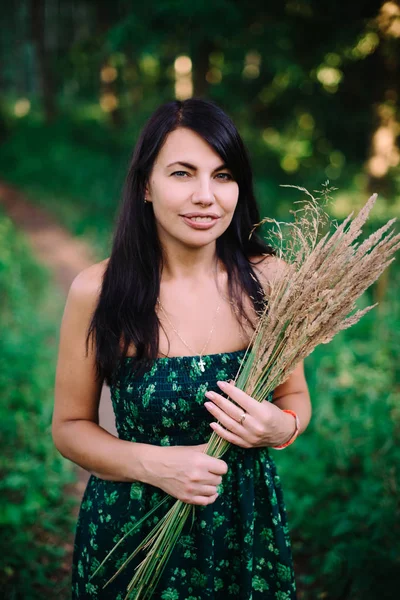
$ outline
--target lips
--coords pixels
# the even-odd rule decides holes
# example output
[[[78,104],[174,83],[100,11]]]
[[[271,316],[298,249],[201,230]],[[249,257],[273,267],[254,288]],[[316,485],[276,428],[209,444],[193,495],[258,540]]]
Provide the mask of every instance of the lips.
[[[189,213],[181,215],[182,216],[187,218],[202,217],[209,217],[213,219],[217,219],[221,217],[220,216],[214,213],[210,213],[192,212],[194,213]]]
[[[218,215],[208,214],[190,213],[187,215],[181,215],[185,223],[190,227],[194,229],[203,230],[212,228],[216,224],[220,217]],[[197,220],[196,217],[200,217],[201,219]]]

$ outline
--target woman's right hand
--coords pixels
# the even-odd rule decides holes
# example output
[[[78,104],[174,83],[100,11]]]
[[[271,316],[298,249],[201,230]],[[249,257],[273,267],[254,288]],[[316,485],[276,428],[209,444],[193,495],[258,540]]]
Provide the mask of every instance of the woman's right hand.
[[[155,485],[174,497],[186,503],[201,505],[207,505],[213,503],[218,496],[217,487],[222,481],[222,475],[227,474],[228,466],[225,461],[203,453],[208,444],[190,446],[163,446],[160,453],[156,476],[151,483]]]

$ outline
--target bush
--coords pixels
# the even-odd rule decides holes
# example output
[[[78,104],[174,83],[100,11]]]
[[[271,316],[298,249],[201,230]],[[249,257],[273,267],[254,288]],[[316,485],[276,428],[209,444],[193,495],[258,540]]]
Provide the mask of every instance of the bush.
[[[22,235],[18,234],[9,219],[0,213],[0,412],[1,453],[0,458],[0,494],[2,499],[0,517],[1,546],[0,561],[0,586],[3,598],[39,599],[45,596],[44,590],[51,584],[52,596],[64,583],[60,581],[54,581],[55,571],[65,553],[65,535],[73,530],[69,516],[71,503],[64,495],[64,484],[74,481],[74,471],[54,448],[51,436],[51,427],[57,334],[62,308],[62,298],[50,294],[48,275],[31,257]]]

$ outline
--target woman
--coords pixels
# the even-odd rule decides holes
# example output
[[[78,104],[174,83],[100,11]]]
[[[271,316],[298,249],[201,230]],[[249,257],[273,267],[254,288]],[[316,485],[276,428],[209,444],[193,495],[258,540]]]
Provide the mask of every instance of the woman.
[[[167,103],[158,108],[144,127],[134,153],[125,186],[124,199],[109,258],[82,271],[71,285],[62,322],[56,381],[53,438],[59,452],[91,473],[79,513],[73,564],[73,598],[123,599],[135,566],[144,558],[140,554],[107,588],[101,588],[177,498],[196,507],[196,521],[188,520],[152,597],[164,600],[243,599],[292,599],[296,597],[289,536],[280,483],[268,448],[288,444],[307,427],[311,415],[310,402],[302,365],[275,391],[271,402],[259,403],[228,382],[234,377],[249,341],[270,280],[281,266],[272,249],[249,231],[260,220],[253,193],[251,171],[245,147],[231,120],[214,102],[195,98]],[[110,386],[119,438],[113,437],[98,425],[98,402],[103,381]],[[100,574],[88,579],[122,534],[168,493],[169,501],[125,540]],[[222,460],[203,453],[213,429],[232,444]]]

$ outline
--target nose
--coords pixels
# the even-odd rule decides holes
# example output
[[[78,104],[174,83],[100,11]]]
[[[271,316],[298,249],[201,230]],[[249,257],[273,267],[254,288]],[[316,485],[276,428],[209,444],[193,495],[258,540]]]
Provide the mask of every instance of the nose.
[[[192,195],[192,201],[196,204],[200,204],[208,206],[214,203],[215,199],[214,194],[212,190],[212,186],[209,178],[205,178],[200,180],[196,189]]]

